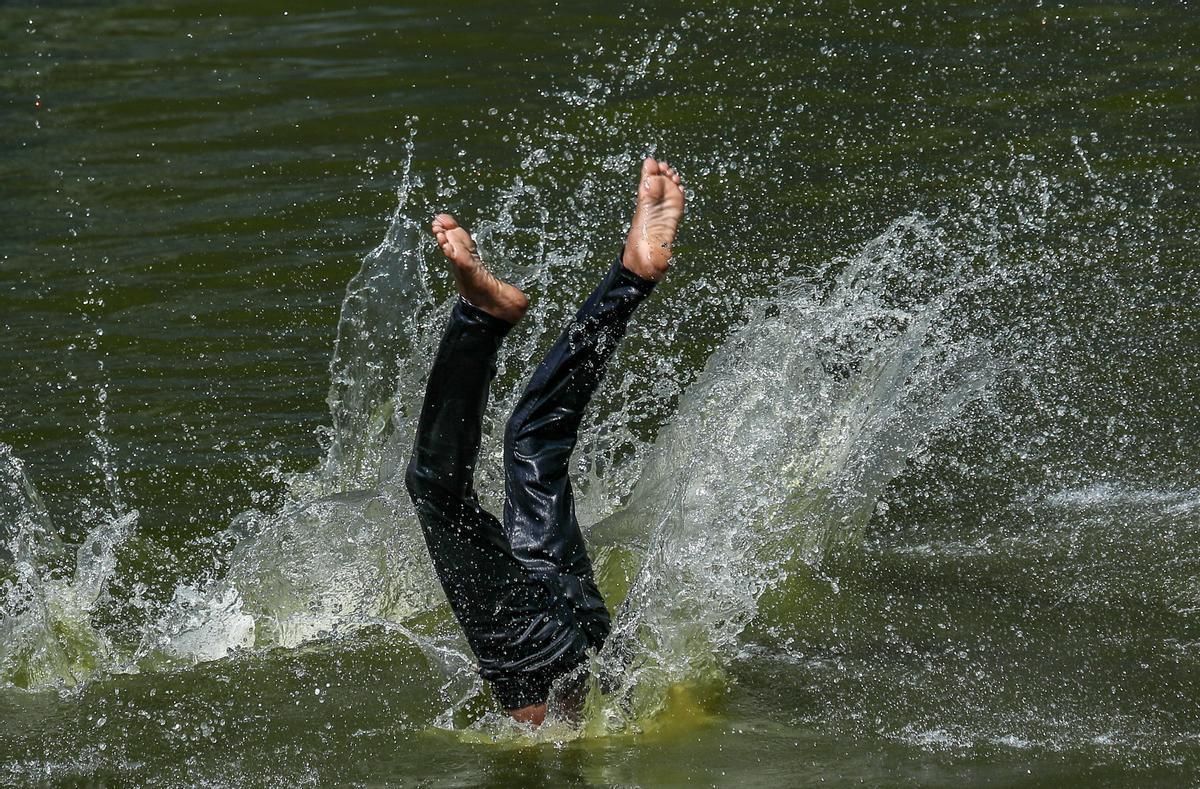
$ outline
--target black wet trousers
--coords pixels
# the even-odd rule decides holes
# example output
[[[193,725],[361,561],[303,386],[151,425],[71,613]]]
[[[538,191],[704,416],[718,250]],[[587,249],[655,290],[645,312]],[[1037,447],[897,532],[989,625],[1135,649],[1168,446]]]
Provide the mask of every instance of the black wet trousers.
[[[438,578],[500,705],[511,710],[546,701],[552,682],[584,662],[588,648],[599,650],[610,631],[610,617],[598,589],[575,512],[568,467],[585,408],[604,375],[606,363],[625,332],[628,319],[655,284],[624,269],[619,258],[545,356],[507,423],[504,439],[506,495],[503,524],[480,506],[473,488],[473,474],[480,447],[483,416],[501,342],[511,326],[460,299],[455,306],[432,366],[406,479]]]

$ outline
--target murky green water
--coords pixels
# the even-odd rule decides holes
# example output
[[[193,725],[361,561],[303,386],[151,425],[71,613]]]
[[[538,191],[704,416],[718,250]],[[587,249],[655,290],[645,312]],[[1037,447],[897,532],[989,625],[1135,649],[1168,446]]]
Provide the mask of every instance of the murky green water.
[[[1200,744],[1200,442],[1197,225],[1200,16],[1186,4],[804,3],[447,4],[9,3],[0,7],[0,327],[0,583],[0,782],[245,786],[293,784],[1175,786],[1195,783]],[[576,486],[610,601],[625,600],[613,649],[596,663],[616,689],[593,695],[582,728],[558,724],[532,737],[498,721],[437,591],[395,469],[408,449],[424,371],[452,289],[421,229],[432,211],[450,209],[477,231],[493,266],[528,289],[535,309],[508,345],[488,421],[494,435],[536,360],[623,238],[638,158],[652,151],[683,172],[691,197],[673,274],[638,317],[581,442]],[[498,445],[488,441],[479,476],[485,503],[499,505]]]

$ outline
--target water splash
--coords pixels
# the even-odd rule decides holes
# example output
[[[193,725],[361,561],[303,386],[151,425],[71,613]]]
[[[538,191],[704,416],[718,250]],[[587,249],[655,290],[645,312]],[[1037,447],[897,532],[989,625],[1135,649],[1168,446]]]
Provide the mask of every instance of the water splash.
[[[384,620],[399,621],[433,608],[440,595],[405,493],[393,482],[414,428],[413,389],[436,320],[419,228],[397,212],[382,243],[366,257],[358,273],[350,280],[342,306],[328,398],[333,426],[323,433],[326,455],[318,470],[290,478],[283,504],[274,512],[247,511],[236,518],[225,535],[233,546],[225,575],[176,589],[172,603],[146,634],[138,651],[139,659],[209,660],[224,656],[229,650],[297,645],[310,639]]]
[[[782,107],[762,150],[751,151],[726,131],[674,162],[701,188],[685,230],[711,242],[706,250],[680,249],[674,279],[639,316],[581,436],[575,478],[580,518],[589,524],[606,596],[620,608],[615,636],[594,667],[606,689],[592,696],[590,731],[638,728],[668,703],[679,683],[719,682],[763,596],[794,581],[800,595],[836,583],[822,578],[822,562],[832,547],[856,541],[888,485],[989,391],[1006,364],[1027,376],[1037,339],[1005,326],[991,305],[1054,270],[1064,236],[1077,246],[1067,261],[1086,265],[1107,240],[1073,237],[1085,211],[1127,216],[1125,193],[1100,179],[1078,141],[1073,148],[1085,171],[1076,185],[1040,174],[1032,157],[1014,157],[1007,172],[960,186],[943,212],[903,217],[853,253],[815,262],[776,252],[802,248],[810,239],[783,231],[766,250],[730,231],[772,205],[769,153],[777,151],[802,107]],[[346,287],[330,371],[329,420],[320,467],[289,479],[281,504],[274,511],[247,511],[231,522],[209,574],[182,582],[125,650],[93,623],[92,611],[115,571],[113,556],[136,522],[136,513],[102,518],[89,532],[71,575],[48,571],[62,549],[24,473],[6,472],[14,504],[5,509],[15,570],[6,583],[4,677],[27,688],[75,682],[94,668],[131,669],[219,659],[233,651],[292,646],[327,635],[383,625],[410,638],[446,677],[453,699],[439,720],[447,725],[482,692],[463,641],[449,621],[399,476],[408,452],[426,370],[450,299],[444,276],[426,262],[432,249],[410,200],[416,188],[410,133],[397,207],[384,238]],[[687,73],[687,37],[702,36],[704,12],[692,11],[681,26],[636,36],[625,49],[582,70],[581,88],[549,88],[562,112],[516,127],[519,170],[489,203],[475,233],[488,263],[535,295],[532,311],[504,345],[476,478],[484,504],[498,510],[502,495],[499,433],[532,365],[589,283],[619,228],[613,195],[625,193],[645,141],[659,137],[653,113],[624,115],[623,102],[638,101],[648,82]],[[124,511],[101,409],[93,444],[115,513]],[[575,183],[563,166],[585,142],[580,127],[606,142]],[[453,173],[441,173],[432,188],[442,200],[462,194]],[[705,366],[686,346],[715,348]],[[1125,226],[1101,222],[1108,236]]]
[[[24,688],[52,686],[74,687],[97,672],[109,670],[121,662],[121,653],[107,633],[92,621],[116,576],[118,553],[135,531],[140,512],[127,506],[109,435],[109,382],[103,358],[96,363],[100,380],[94,390],[94,426],[88,436],[94,451],[91,461],[107,497],[106,504],[89,507],[86,537],[72,552],[65,543],[23,465],[8,446],[0,443],[0,532],[6,544],[0,551],[3,584],[0,588],[0,681]],[[105,304],[100,292],[108,283],[100,276],[90,276],[83,305],[84,343],[93,353],[98,352],[104,329],[96,325],[90,311]]]
[[[677,354],[646,365],[635,349],[619,367],[583,435],[577,479],[584,518],[601,521],[591,534],[609,601],[621,604],[616,634],[596,668],[618,687],[596,717],[615,729],[662,708],[673,684],[719,677],[763,594],[796,576],[814,577],[830,547],[856,540],[886,486],[996,380],[1002,366],[970,322],[980,293],[1004,284],[998,264],[979,266],[979,259],[1000,260],[997,215],[978,207],[938,217],[904,217],[854,253],[835,257],[803,276],[788,278],[751,306],[680,399],[673,419],[659,431],[634,432],[649,398],[658,409],[677,392]],[[314,472],[293,476],[278,510],[245,512],[228,527],[226,570],[181,586],[145,630],[130,657],[120,658],[98,634],[94,651],[115,668],[218,659],[233,650],[291,646],[322,636],[390,623],[422,639],[426,654],[457,652],[461,660],[440,662],[465,696],[473,694],[462,637],[415,623],[444,608],[408,500],[397,480],[411,442],[425,371],[451,297],[426,262],[430,246],[419,226],[403,216],[400,205],[386,235],[347,286],[331,370],[326,458]],[[501,195],[499,219],[482,227],[480,246],[499,271],[543,292],[566,290],[579,271],[593,267],[586,247],[566,254],[521,245],[545,222],[538,191],[521,182]],[[497,436],[541,346],[555,335],[566,305],[542,297],[501,353],[501,372],[485,422],[485,436]],[[110,556],[135,517],[98,529],[77,569],[76,632],[92,633],[85,616],[112,570]],[[499,441],[486,440],[477,481],[484,502],[497,507],[502,493]],[[630,344],[647,343],[663,320],[653,313],[631,333]],[[1042,193],[1022,210],[1033,228]],[[52,595],[31,586],[27,599],[49,600]],[[507,256],[519,250],[527,266],[516,268]],[[39,512],[28,494],[22,512]],[[32,490],[25,479],[13,489]]]
[[[336,345],[330,367],[331,384],[327,398],[332,424],[323,434],[327,447],[315,490],[329,492],[374,488],[395,475],[394,454],[387,451],[396,428],[411,421],[406,413],[397,413],[397,389],[407,381],[421,378],[421,372],[412,368],[422,360],[418,341],[427,334],[435,304],[424,259],[423,229],[403,215],[412,181],[411,172],[413,137],[410,133],[406,148],[406,162],[398,191],[397,206],[384,239],[365,259],[359,271],[348,283],[339,318]]]
[[[91,531],[74,553],[74,570],[68,574],[64,567],[67,552],[37,492],[24,473],[23,465],[6,445],[0,444],[0,516],[5,536],[5,579],[0,587],[0,680],[25,689],[53,685],[73,686],[90,677],[94,671],[111,667],[117,654],[108,638],[91,624],[91,615],[115,574],[118,548],[130,537],[139,516],[136,510],[105,521]]]
[[[628,534],[653,523],[638,570],[605,657],[608,669],[619,675],[617,699],[606,711],[615,727],[647,718],[665,703],[669,687],[715,674],[735,650],[741,630],[756,615],[758,598],[802,568],[815,569],[831,547],[857,538],[886,485],[996,379],[1000,367],[984,342],[972,337],[954,339],[949,307],[978,283],[962,274],[915,283],[914,260],[941,262],[925,271],[962,268],[953,250],[942,244],[937,223],[915,216],[900,220],[854,255],[834,260],[811,279],[782,282],[779,294],[757,305],[745,325],[723,344],[679,403],[677,419],[659,435],[627,508],[596,528],[599,536]]]

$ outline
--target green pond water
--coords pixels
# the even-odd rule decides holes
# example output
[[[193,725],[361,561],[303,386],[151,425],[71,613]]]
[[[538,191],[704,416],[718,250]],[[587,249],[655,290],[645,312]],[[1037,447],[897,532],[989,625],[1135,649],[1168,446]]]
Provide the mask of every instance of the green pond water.
[[[1200,781],[1200,213],[1200,15],[1189,3],[705,2],[245,3],[124,1],[0,4],[0,785],[289,786],[293,785],[1182,786]],[[665,157],[683,173],[690,200],[671,275],[639,313],[589,417],[574,461],[579,513],[618,622],[581,720],[529,732],[502,721],[443,602],[398,473],[407,457],[429,357],[454,291],[425,229],[432,212],[449,209],[476,232],[490,265],[528,291],[534,308],[503,350],[477,482],[486,506],[502,505],[498,434],[532,367],[621,244],[641,156]]]

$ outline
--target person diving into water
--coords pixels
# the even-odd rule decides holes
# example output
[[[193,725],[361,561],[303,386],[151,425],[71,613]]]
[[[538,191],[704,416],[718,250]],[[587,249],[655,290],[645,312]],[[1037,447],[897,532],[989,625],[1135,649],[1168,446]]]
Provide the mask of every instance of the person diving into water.
[[[503,449],[506,496],[502,521],[482,508],[473,489],[474,468],[480,448],[483,416],[501,342],[528,309],[528,299],[520,289],[497,278],[486,268],[468,231],[450,214],[437,214],[431,228],[449,264],[460,294],[432,364],[406,481],[439,580],[496,700],[515,720],[537,726],[544,722],[552,683],[581,666],[590,650],[599,650],[610,632],[610,615],[599,592],[575,512],[568,467],[584,412],[635,309],[666,274],[685,199],[679,174],[664,161],[648,158],[643,162],[635,211],[624,249],[538,366],[506,426]]]

